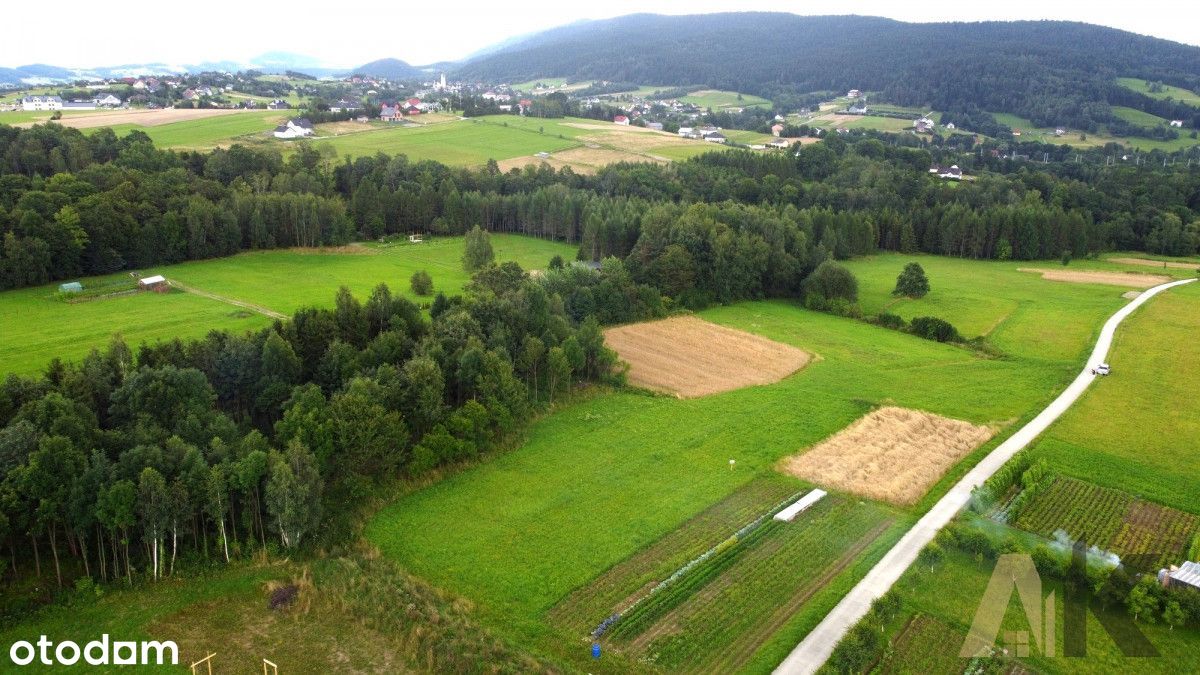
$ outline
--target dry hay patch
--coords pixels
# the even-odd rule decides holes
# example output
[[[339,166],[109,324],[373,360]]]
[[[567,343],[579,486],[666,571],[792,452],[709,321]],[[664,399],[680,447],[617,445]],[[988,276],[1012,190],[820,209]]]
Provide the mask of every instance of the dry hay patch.
[[[1194,270],[1200,267],[1200,262],[1194,263],[1171,261],[1161,261],[1142,258],[1124,257],[1117,257],[1113,258],[1108,258],[1106,262],[1159,268],[1184,269],[1189,269]]]
[[[688,398],[708,395],[749,386],[774,383],[799,370],[809,363],[811,356],[803,350],[756,335],[687,316],[611,328],[605,331],[605,341],[630,367],[628,378],[631,384]]]
[[[582,123],[568,122],[562,124],[565,126],[587,130],[599,130],[608,132],[623,133],[645,133],[667,135],[667,133],[645,127],[633,125],[621,125],[613,123]]]
[[[184,108],[180,109],[131,110],[120,112],[112,112],[98,111],[94,114],[82,115],[65,115],[55,122],[60,125],[79,129],[129,124],[144,126],[155,126],[178,122],[240,113],[238,109],[196,109]]]
[[[1134,272],[1115,272],[1047,269],[1033,268],[1019,268],[1018,271],[1038,273],[1046,280],[1076,283],[1089,283],[1132,287],[1139,288],[1149,288],[1170,281],[1170,277]]]
[[[785,458],[781,464],[781,470],[814,483],[878,500],[901,505],[914,505],[951,466],[989,439],[994,432],[991,428],[915,410],[889,406],[873,411],[805,453]]]

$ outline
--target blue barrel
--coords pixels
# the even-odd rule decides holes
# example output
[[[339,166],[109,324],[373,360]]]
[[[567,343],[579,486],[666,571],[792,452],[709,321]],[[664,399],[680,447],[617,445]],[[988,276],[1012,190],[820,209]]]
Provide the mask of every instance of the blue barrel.
[[[601,655],[601,645],[597,642],[592,644],[591,652],[593,659],[599,659]]]

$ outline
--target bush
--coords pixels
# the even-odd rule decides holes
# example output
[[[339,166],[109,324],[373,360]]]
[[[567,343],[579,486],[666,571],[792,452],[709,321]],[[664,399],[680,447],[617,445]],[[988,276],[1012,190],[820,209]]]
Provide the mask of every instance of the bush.
[[[904,330],[907,326],[907,322],[900,316],[893,314],[884,312],[879,314],[876,318],[875,322],[879,325],[883,327],[895,330]]]
[[[411,288],[414,293],[420,296],[427,296],[432,294],[433,290],[433,283],[430,275],[423,269],[413,273],[411,280]]]
[[[815,294],[828,301],[838,298],[843,299],[850,303],[857,302],[858,282],[852,272],[846,268],[832,261],[827,260],[819,265],[804,281],[804,288],[806,295]]]
[[[925,296],[930,290],[928,279],[921,265],[915,262],[909,262],[897,278],[896,286],[891,295],[904,296],[912,298],[920,298]]]
[[[940,342],[961,342],[962,338],[956,328],[950,323],[936,317],[915,317],[910,324],[910,330],[913,334],[923,338]]]

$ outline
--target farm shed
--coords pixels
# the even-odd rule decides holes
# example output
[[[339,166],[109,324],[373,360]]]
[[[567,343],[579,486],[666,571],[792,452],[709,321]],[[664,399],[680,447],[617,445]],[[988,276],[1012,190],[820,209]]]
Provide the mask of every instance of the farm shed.
[[[1168,588],[1200,590],[1200,563],[1188,561],[1177,567],[1172,565],[1169,569],[1160,570],[1158,577],[1161,584]]]
[[[83,289],[81,282],[69,282],[60,284],[59,291],[65,293],[80,293]]]
[[[146,290],[152,290],[156,292],[165,292],[170,289],[167,280],[161,275],[155,275],[139,279],[138,284],[138,288]]]

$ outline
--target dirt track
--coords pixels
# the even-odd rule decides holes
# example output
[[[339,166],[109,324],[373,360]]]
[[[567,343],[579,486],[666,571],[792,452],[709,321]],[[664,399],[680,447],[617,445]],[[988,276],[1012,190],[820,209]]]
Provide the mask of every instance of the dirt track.
[[[629,380],[632,384],[686,398],[708,395],[749,386],[774,383],[809,364],[811,356],[802,350],[749,333],[717,325],[691,316],[687,316],[612,328],[605,331],[605,342],[630,364]]]
[[[1159,261],[1142,258],[1122,257],[1117,258],[1108,258],[1107,261],[1113,263],[1144,266],[1162,269],[1164,268],[1175,269],[1189,269],[1194,270],[1200,268],[1200,262],[1194,263],[1171,261]]]

